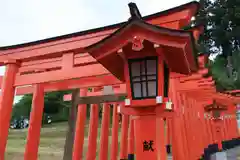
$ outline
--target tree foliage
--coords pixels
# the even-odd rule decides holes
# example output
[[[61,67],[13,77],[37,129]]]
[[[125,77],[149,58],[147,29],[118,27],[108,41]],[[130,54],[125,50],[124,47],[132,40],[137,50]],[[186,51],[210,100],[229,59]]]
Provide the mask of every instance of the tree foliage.
[[[227,59],[222,56],[217,56],[214,61],[215,62],[210,63],[209,67],[214,79],[215,79],[217,88],[219,91],[230,90],[239,89],[240,87],[240,65],[238,64],[240,60],[240,52],[236,53],[234,52],[232,56],[230,56],[234,70],[235,70],[233,75],[230,79],[228,76],[228,72],[226,66],[228,62],[227,63]]]
[[[204,32],[200,37],[199,42],[201,52],[212,55],[216,54],[218,55],[214,61],[209,65],[211,72],[215,80],[217,85],[217,89],[222,90],[236,89],[239,88],[240,79],[239,75],[240,73],[239,66],[236,61],[240,60],[239,54],[240,54],[240,0],[200,0],[201,8],[195,19],[191,25],[205,25]]]
[[[201,7],[200,10],[192,24],[193,25],[204,25],[205,27],[204,32],[201,36],[199,42],[202,49],[206,52],[210,54],[214,54],[216,53],[221,54],[225,57],[232,55],[233,52],[239,50],[240,44],[240,32],[239,34],[240,26],[240,0],[200,0]]]
[[[71,92],[69,91],[60,91],[58,92],[50,92],[45,94],[44,99],[44,113],[49,114],[56,114],[62,110],[65,107],[69,106],[69,102],[64,102],[63,99],[63,95]],[[20,101],[14,105],[13,112],[13,117],[16,118],[23,116],[29,117],[31,111],[32,99],[32,94],[27,94],[29,95],[24,95]]]

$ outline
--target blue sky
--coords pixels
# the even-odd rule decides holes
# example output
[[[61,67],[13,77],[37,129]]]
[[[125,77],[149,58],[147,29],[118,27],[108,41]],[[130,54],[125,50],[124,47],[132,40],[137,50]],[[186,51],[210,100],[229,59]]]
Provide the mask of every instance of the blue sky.
[[[140,11],[143,16],[157,12],[190,2],[190,0],[164,0],[166,1],[158,0],[117,0],[67,0],[40,0],[36,1],[30,0],[0,0],[0,17],[1,21],[0,30],[0,46],[10,45],[28,42],[61,35],[107,25],[127,20],[129,17],[129,12],[127,4],[130,2],[134,2],[137,4]],[[4,75],[4,67],[0,67],[0,75]],[[20,100],[18,96],[15,100],[16,101]]]

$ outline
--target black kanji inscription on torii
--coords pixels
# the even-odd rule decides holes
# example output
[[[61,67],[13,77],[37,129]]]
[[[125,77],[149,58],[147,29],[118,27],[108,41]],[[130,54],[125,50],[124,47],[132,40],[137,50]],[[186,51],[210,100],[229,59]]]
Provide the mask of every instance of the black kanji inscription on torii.
[[[153,147],[154,141],[152,140],[146,141],[146,139],[143,143],[143,151],[152,151],[153,152],[154,151]]]

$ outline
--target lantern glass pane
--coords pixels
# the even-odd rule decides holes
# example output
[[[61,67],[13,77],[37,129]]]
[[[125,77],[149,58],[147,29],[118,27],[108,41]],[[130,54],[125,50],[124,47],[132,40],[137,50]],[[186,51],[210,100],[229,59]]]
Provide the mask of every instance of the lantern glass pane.
[[[133,62],[131,66],[131,70],[132,76],[140,76],[140,62]]]
[[[147,75],[154,74],[156,74],[157,68],[157,61],[155,60],[147,60]]]
[[[151,98],[155,98],[157,95],[157,63],[157,57],[146,57],[148,58],[138,59],[134,59],[129,61],[130,77],[130,82],[132,87],[132,91],[133,99]]]
[[[134,93],[133,91],[134,94],[134,97],[139,98],[141,97],[141,84],[139,83],[134,83],[133,86]]]
[[[149,81],[148,84],[148,96],[152,96],[150,97],[154,96],[158,96],[156,95],[157,93],[157,88],[156,81]]]

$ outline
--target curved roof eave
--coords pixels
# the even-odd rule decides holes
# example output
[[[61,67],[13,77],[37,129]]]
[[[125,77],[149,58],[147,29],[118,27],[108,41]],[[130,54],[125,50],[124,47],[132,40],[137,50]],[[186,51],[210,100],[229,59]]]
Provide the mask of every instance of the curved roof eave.
[[[189,40],[190,47],[193,53],[194,66],[198,69],[198,62],[197,58],[196,53],[195,43],[192,31],[182,30],[171,29],[153,25],[146,22],[140,19],[131,19],[120,28],[119,29],[100,41],[97,42],[85,48],[86,51],[92,56],[97,59],[107,56],[104,54],[109,52],[105,50],[107,47],[109,51],[110,49],[112,54],[113,53],[111,48],[108,48],[108,46],[112,46],[116,51],[118,47],[115,48],[114,46],[119,45],[116,41],[116,39],[121,39],[121,36],[125,34],[125,33],[129,33],[130,30],[134,31],[134,27],[140,28],[144,30],[147,30],[153,33],[157,33],[173,37],[183,38],[187,40],[186,42]],[[124,38],[125,42],[128,38]],[[103,53],[103,49],[107,52]],[[191,70],[194,72],[197,70]],[[103,54],[100,56],[99,53]],[[128,35],[131,36],[135,36],[133,35]],[[149,40],[146,38],[145,36],[146,40]],[[99,63],[103,64],[100,62],[99,62]]]
[[[31,42],[27,42],[27,43],[13,45],[5,46],[0,47],[0,51],[3,50],[13,49],[35,45],[43,43],[51,42],[53,41],[60,40],[73,37],[84,35],[92,33],[99,32],[109,29],[113,29],[125,24],[127,22],[123,22],[119,23],[102,27],[92,29],[78,32],[73,33],[59,36],[48,38]],[[196,14],[197,13],[200,6],[200,5],[197,1],[193,1],[176,7],[149,15],[143,17],[143,20],[149,20],[153,19],[157,17],[164,16],[171,13],[180,11],[181,10],[185,9],[192,5],[196,5],[197,8],[194,14]]]
[[[125,32],[123,30],[127,28],[129,28],[134,25],[136,25],[143,28],[149,28],[154,31],[159,32],[161,32],[171,36],[188,37],[193,38],[192,32],[187,30],[178,30],[166,28],[150,24],[145,22],[146,21],[140,20],[131,20],[126,23],[120,28],[103,39],[102,40],[90,45],[91,46],[86,47],[86,50],[91,50],[95,47],[99,47],[98,46],[103,44],[104,42],[111,41],[111,37],[112,38],[119,35],[117,34],[121,34],[121,32]],[[192,38],[191,40],[193,40]]]
[[[122,34],[119,32],[124,32],[123,30],[127,28],[125,27],[131,27],[132,25],[136,25],[141,27],[144,28],[149,28],[155,31],[156,32],[161,32],[168,35],[173,36],[185,37],[189,37],[191,42],[190,44],[192,49],[193,54],[196,66],[198,69],[198,62],[197,55],[194,38],[192,31],[188,30],[178,30],[166,28],[150,24],[142,20],[129,20],[128,23],[126,23],[120,28],[119,29],[108,36],[100,41],[93,44],[85,48],[89,53],[89,55],[92,49],[93,51],[95,47],[101,47],[102,44],[103,46],[105,42],[111,42],[111,39],[114,37],[118,36],[118,34]],[[93,57],[95,56],[93,55],[92,55]]]

